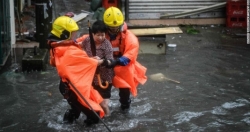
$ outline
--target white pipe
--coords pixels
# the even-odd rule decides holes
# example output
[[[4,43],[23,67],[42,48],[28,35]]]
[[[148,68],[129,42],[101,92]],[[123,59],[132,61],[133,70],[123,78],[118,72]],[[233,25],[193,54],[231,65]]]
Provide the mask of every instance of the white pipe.
[[[224,2],[210,6],[200,8],[192,10],[179,13],[166,15],[161,15],[160,18],[170,17],[179,18],[180,16],[182,17],[192,15],[197,14],[208,11],[224,7],[225,6],[227,2]]]
[[[11,47],[13,47],[16,42],[15,29],[15,20],[14,15],[15,17],[14,12],[14,0],[9,0],[9,6],[10,4],[9,10],[10,8],[10,15],[9,13],[10,17],[10,23],[11,37]]]
[[[212,8],[205,10],[203,10],[201,11],[188,14],[177,16],[173,17],[175,18],[179,18],[187,16],[189,16],[202,13],[205,12],[216,9],[220,8],[224,7],[223,6],[221,7]]]

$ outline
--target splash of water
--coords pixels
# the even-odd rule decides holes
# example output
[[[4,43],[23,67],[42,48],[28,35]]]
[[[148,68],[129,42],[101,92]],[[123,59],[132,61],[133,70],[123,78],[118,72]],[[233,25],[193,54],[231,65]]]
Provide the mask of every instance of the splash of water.
[[[180,124],[184,122],[189,122],[192,118],[196,118],[202,116],[203,114],[203,112],[195,112],[183,111],[185,112],[177,113],[178,114],[174,115],[174,119],[177,119],[177,122],[174,124]]]

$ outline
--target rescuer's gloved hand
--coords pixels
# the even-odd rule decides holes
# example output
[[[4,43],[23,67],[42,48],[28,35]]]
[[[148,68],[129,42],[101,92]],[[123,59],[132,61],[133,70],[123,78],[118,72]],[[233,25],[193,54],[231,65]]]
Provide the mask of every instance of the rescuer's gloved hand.
[[[112,59],[104,59],[103,64],[102,62],[102,66],[105,66],[107,68],[113,68],[117,63],[117,61]]]
[[[105,59],[104,59],[102,64],[100,65],[103,66],[107,67],[109,65],[110,61],[111,60]]]
[[[129,64],[130,60],[126,57],[122,56],[123,57],[118,58],[118,64],[122,66],[125,66]]]
[[[113,68],[117,65],[125,66],[129,64],[130,60],[126,57],[123,56],[119,58],[112,60],[114,59],[104,59],[104,61],[102,65],[107,67],[108,68]]]

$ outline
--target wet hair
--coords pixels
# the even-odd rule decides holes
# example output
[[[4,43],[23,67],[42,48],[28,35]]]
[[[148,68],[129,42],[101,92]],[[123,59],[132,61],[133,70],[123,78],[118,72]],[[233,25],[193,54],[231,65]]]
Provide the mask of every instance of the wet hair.
[[[104,22],[100,20],[98,20],[94,22],[92,26],[92,33],[96,34],[96,33],[100,32],[101,33],[105,33],[107,30],[107,28]]]

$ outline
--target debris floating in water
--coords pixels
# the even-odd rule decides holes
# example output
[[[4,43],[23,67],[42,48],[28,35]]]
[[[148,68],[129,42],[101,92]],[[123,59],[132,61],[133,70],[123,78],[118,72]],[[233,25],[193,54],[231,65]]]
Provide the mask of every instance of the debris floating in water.
[[[168,47],[176,47],[176,44],[168,44]]]

